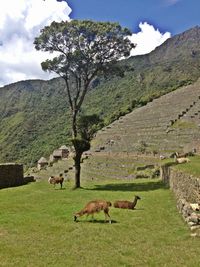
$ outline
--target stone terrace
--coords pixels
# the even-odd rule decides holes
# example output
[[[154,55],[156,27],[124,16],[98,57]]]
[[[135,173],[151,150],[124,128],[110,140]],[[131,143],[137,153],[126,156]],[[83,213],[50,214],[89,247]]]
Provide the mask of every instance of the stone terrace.
[[[93,141],[92,146],[93,151],[103,150],[109,152],[137,152],[138,146],[142,142],[147,144],[147,151],[152,152],[153,150],[163,154],[168,154],[174,151],[183,151],[185,147],[192,149],[193,140],[198,143],[200,139],[200,133],[199,129],[200,123],[200,79],[195,84],[183,87],[173,92],[167,94],[147,104],[147,105],[137,109],[109,125],[97,133],[96,137]]]

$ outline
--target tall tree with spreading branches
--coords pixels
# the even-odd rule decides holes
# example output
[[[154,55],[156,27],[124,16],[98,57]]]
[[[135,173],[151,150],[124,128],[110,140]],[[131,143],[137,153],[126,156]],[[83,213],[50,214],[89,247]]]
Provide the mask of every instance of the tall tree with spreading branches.
[[[62,22],[59,23],[55,22],[41,30],[40,36],[36,37],[34,43],[37,50],[52,52],[56,56],[52,59],[49,59],[41,63],[42,69],[45,71],[54,72],[64,79],[66,86],[66,90],[71,111],[72,123],[72,141],[75,151],[74,161],[75,163],[75,188],[80,187],[80,164],[82,153],[90,148],[90,140],[87,140],[78,135],[77,118],[86,95],[90,88],[91,83],[97,76],[112,73],[122,75],[124,70],[116,64],[118,60],[130,55],[130,51],[134,46],[130,41],[128,37],[132,33],[126,28],[122,28],[118,23],[102,22],[96,22],[88,20],[84,21],[78,20],[74,20],[70,21]]]

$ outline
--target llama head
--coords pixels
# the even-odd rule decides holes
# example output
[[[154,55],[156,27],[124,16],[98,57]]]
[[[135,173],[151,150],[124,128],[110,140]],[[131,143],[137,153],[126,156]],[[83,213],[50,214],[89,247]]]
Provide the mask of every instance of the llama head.
[[[74,221],[76,222],[78,217],[82,216],[82,214],[83,216],[85,212],[82,210],[79,212],[74,213]]]
[[[141,198],[140,197],[136,195],[135,198],[135,199],[140,200]]]

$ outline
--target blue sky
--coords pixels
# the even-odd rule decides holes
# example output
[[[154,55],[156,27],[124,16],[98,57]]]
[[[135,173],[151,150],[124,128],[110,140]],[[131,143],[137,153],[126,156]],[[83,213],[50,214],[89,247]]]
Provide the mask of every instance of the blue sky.
[[[117,21],[123,26],[125,26],[132,30],[133,32],[137,32],[139,23],[145,21],[157,28],[162,32],[169,31],[173,35],[184,31],[195,26],[200,24],[200,0],[66,0],[69,5],[72,9],[71,18],[80,19],[87,19]]]
[[[0,86],[15,82],[22,80],[33,79],[49,79],[55,77],[47,73],[43,72],[40,63],[51,56],[46,53],[35,50],[33,43],[35,37],[38,36],[41,29],[53,21],[58,21],[74,19],[90,19],[98,21],[109,21],[118,22],[123,26],[129,28],[133,33],[130,38],[132,42],[137,44],[136,48],[131,51],[131,56],[145,54],[150,52],[174,35],[200,24],[200,0],[5,0],[0,0],[0,74]]]

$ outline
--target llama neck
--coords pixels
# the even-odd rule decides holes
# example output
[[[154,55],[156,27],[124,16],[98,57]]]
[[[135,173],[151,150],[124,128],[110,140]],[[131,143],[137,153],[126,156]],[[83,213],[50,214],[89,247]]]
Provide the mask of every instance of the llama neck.
[[[132,208],[134,208],[136,206],[137,202],[137,198],[136,196],[132,204]]]

